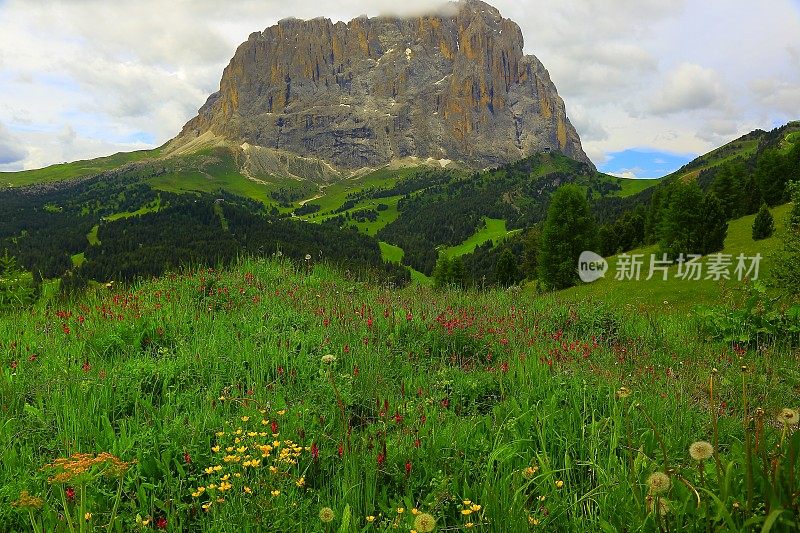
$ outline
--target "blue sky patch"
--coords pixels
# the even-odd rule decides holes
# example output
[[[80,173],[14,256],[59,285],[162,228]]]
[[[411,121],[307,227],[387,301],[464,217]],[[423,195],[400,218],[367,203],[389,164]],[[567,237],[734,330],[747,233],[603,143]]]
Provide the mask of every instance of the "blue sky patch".
[[[697,154],[679,154],[643,149],[629,149],[608,154],[608,160],[600,166],[600,170],[605,173],[629,177],[646,178],[659,178],[671,173],[696,158]]]

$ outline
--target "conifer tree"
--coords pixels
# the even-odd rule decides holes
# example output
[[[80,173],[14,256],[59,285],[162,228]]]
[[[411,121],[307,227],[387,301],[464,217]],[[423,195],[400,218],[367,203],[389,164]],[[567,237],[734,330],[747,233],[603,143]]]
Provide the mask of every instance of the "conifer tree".
[[[774,231],[774,219],[769,209],[765,203],[763,203],[755,218],[752,228],[752,236],[753,240],[762,240],[771,237]]]
[[[539,251],[539,278],[548,286],[555,289],[562,289],[575,285],[579,280],[577,271],[579,255],[584,251],[592,250],[596,243],[595,224],[590,212],[586,196],[579,186],[571,184],[561,187],[553,195],[542,233],[541,244]]]

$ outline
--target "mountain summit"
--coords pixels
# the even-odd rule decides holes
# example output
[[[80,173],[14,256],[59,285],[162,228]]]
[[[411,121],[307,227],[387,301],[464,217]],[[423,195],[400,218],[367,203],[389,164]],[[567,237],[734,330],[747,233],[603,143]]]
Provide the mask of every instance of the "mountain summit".
[[[279,165],[285,171],[303,162],[303,170],[322,174],[346,172],[406,160],[438,161],[445,166],[449,160],[474,169],[506,164],[540,151],[556,151],[591,165],[546,69],[536,57],[523,54],[523,38],[519,25],[503,17],[496,8],[477,0],[464,0],[445,6],[440,12],[415,18],[361,17],[347,23],[321,18],[310,20],[285,19],[262,32],[253,33],[238,49],[223,74],[219,91],[211,95],[196,117],[188,122],[170,146],[174,149],[223,139],[241,145],[250,171],[272,172]]]

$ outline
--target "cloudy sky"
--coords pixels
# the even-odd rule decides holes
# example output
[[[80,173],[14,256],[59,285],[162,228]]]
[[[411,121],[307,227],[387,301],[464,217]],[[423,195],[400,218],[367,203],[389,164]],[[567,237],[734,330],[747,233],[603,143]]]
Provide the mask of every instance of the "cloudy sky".
[[[538,56],[549,70],[590,157],[603,171],[646,178],[663,175],[695,156],[756,128],[769,129],[800,116],[800,0],[559,0],[493,0],[493,4],[523,27],[527,52]],[[236,2],[173,0],[76,0],[70,1],[0,0],[0,171],[35,168],[59,162],[160,145],[173,136],[218,87],[220,75],[238,45],[253,31],[261,30],[286,17],[311,18],[322,15],[338,20],[390,12],[405,14],[435,8],[437,0],[243,0]]]

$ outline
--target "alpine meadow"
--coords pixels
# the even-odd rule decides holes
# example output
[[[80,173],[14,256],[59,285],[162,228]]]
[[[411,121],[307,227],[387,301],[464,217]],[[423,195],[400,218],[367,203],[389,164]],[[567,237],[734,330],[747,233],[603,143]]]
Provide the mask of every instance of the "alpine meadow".
[[[751,40],[744,1],[705,4],[576,0],[555,6],[539,0],[497,1],[516,21],[480,0],[394,6],[389,2],[235,2],[223,9],[214,2],[29,3],[0,2],[0,268],[0,531],[17,532],[547,532],[800,532],[800,112],[797,36],[800,8],[788,0],[769,1],[751,22],[772,30]],[[704,27],[707,46],[688,45],[697,21],[735,21],[743,36]],[[384,12],[342,21],[351,8]],[[529,51],[539,47],[552,70]]]

